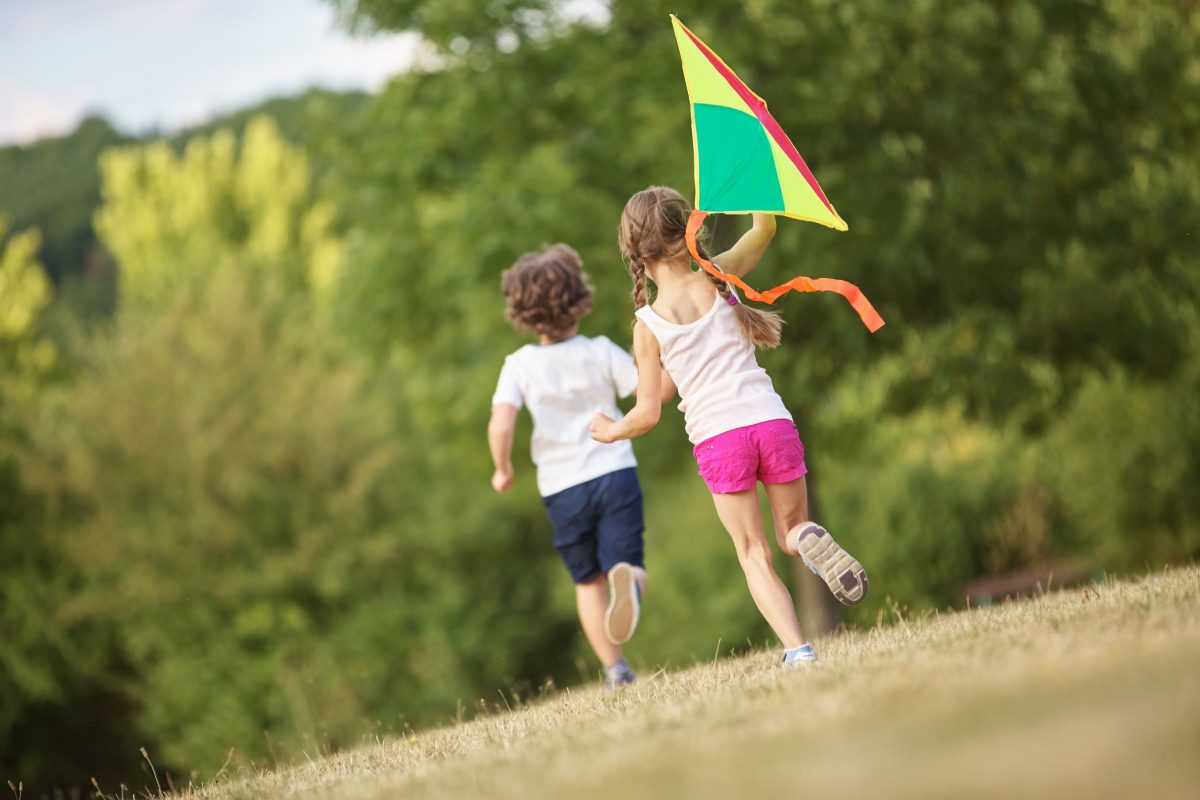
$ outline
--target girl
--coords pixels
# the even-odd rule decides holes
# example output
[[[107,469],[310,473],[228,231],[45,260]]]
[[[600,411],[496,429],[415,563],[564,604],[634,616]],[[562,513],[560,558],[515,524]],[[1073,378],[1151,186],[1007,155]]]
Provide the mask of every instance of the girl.
[[[778,314],[743,306],[727,284],[693,267],[684,239],[690,205],[675,189],[655,186],[633,195],[623,211],[618,240],[632,279],[635,310],[634,355],[639,371],[636,407],[619,422],[597,413],[590,424],[593,438],[606,443],[643,435],[658,423],[661,397],[670,396],[672,383],[679,391],[685,424],[702,477],[711,491],[718,516],[732,539],[755,604],[784,645],[783,667],[792,668],[817,657],[803,636],[790,593],[775,572],[758,506],[757,483],[763,482],[771,508],[778,545],[790,556],[797,556],[825,582],[839,601],[850,606],[861,602],[869,587],[861,564],[838,545],[824,528],[808,519],[804,449],[789,413],[754,354],[754,346],[769,348],[779,345],[782,322]],[[743,276],[757,264],[775,233],[774,216],[755,214],[752,227],[729,251],[712,260],[725,272]],[[657,289],[654,306],[647,304],[647,277]]]

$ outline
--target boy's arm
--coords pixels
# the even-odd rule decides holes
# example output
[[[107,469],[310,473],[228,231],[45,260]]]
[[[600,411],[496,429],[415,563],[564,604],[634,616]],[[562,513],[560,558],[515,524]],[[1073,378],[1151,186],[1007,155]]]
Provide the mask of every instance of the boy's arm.
[[[639,320],[634,327],[634,350],[638,366],[638,383],[635,407],[622,419],[617,422],[602,414],[595,414],[590,427],[592,438],[605,443],[637,437],[651,430],[658,422],[661,411],[663,369],[661,365],[659,345],[653,333]]]
[[[504,493],[512,485],[513,475],[511,456],[513,437],[518,409],[514,404],[500,402],[493,405],[492,412],[487,431],[489,447],[494,466],[494,473],[492,477],[492,486],[498,492]]]
[[[727,251],[714,258],[713,262],[723,271],[740,277],[748,273],[759,261],[773,238],[776,228],[775,215],[765,214],[754,214],[751,228]]]

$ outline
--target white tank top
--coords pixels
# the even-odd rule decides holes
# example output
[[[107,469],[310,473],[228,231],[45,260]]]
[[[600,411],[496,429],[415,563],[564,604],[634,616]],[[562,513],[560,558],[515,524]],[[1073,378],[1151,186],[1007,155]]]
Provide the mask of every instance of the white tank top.
[[[691,442],[697,444],[727,431],[771,420],[792,418],[766,372],[756,361],[753,347],[738,328],[733,307],[718,294],[711,309],[700,319],[685,325],[673,323],[661,317],[649,305],[636,310],[635,316],[647,325],[658,341],[664,368],[676,385],[680,396],[679,410],[684,414],[686,431]]]

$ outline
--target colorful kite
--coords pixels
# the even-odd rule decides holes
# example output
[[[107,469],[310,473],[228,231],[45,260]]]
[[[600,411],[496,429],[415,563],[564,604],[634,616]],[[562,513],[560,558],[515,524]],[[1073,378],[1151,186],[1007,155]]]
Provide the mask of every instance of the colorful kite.
[[[769,213],[817,223],[843,232],[848,228],[822,190],[798,151],[768,110],[765,101],[748,88],[709,47],[672,14],[672,20],[691,106],[696,192],[695,208],[688,222],[686,240],[691,255],[707,272],[740,288],[748,299],[770,304],[789,291],[830,291],[844,296],[872,333],[885,323],[856,285],[837,279],[799,277],[765,292],[758,292],[734,275],[724,273],[698,254],[695,236],[709,213],[743,214]]]

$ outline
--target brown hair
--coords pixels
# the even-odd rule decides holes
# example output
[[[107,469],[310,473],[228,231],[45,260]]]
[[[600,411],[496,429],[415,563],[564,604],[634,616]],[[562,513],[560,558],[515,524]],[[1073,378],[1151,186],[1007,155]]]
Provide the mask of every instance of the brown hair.
[[[559,243],[521,256],[501,277],[501,288],[507,299],[506,318],[515,327],[557,341],[566,338],[578,324],[579,319],[591,311],[593,293],[584,273],[580,256],[572,247]]]
[[[692,209],[686,199],[677,191],[669,187],[654,186],[633,195],[627,203],[622,214],[618,231],[619,244],[633,283],[632,295],[635,308],[641,308],[649,303],[646,285],[646,263],[675,259],[688,254],[685,239],[687,221]],[[782,320],[779,314],[751,307],[740,301],[735,305],[735,316],[742,334],[756,347],[773,348],[780,344]],[[723,299],[729,300],[731,291],[727,283],[705,272]],[[697,251],[704,259],[710,259],[702,241],[697,240]]]

